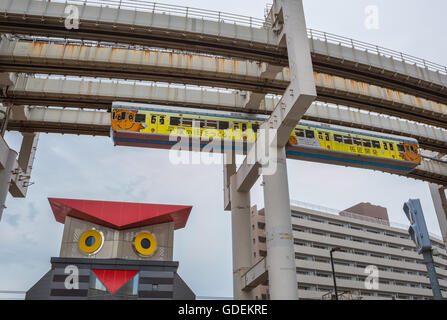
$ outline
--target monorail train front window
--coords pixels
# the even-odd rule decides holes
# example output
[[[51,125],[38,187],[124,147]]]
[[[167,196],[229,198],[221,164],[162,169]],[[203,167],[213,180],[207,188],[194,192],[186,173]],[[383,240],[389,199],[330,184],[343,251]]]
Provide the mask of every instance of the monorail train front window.
[[[241,125],[242,127],[242,131],[246,131],[247,129],[247,124],[246,123],[242,123]]]
[[[151,124],[156,124],[156,117],[154,114],[151,118]]]
[[[393,151],[394,151],[394,147],[392,143],[389,143],[390,150]]]
[[[408,146],[409,151],[413,153],[417,153],[417,152],[414,147],[410,145],[411,146]]]
[[[404,153],[405,153],[405,149],[403,145],[399,144],[397,144],[398,151]]]
[[[116,114],[116,113],[114,110],[112,113],[112,120],[115,120]]]
[[[134,115],[133,114],[129,114],[129,118],[128,118],[130,122],[131,120],[131,123],[134,119]]]
[[[165,124],[165,118],[166,117],[162,116],[160,118],[160,124],[163,125]]]
[[[306,137],[306,138],[313,139],[315,138],[315,134],[314,131],[308,130],[305,131]]]
[[[384,150],[388,150],[388,147],[386,142],[383,142]]]
[[[330,141],[330,137],[328,133],[325,134],[326,141]]]
[[[118,115],[118,119],[119,121],[127,119],[126,118],[126,112],[122,112]]]

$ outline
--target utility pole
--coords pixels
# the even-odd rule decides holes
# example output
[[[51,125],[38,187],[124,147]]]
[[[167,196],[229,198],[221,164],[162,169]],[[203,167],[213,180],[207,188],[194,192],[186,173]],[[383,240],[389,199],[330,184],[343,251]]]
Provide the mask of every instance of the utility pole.
[[[411,238],[415,243],[419,254],[422,254],[426,265],[434,298],[436,300],[443,300],[438,280],[434,263],[431,243],[423,212],[420,201],[421,200],[417,199],[415,200],[410,200],[404,204],[403,210],[410,222],[409,233]]]
[[[334,265],[333,258],[333,252],[338,251],[340,251],[340,248],[336,247],[338,248],[332,248],[330,251],[330,255],[332,271],[333,280],[334,284],[335,297],[336,299],[334,300],[339,300],[338,297],[338,293],[336,281],[336,277]]]

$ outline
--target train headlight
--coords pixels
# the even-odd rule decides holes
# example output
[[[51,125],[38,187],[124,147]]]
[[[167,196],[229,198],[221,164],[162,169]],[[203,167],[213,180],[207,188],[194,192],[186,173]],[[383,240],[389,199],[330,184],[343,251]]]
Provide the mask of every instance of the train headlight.
[[[100,232],[96,230],[92,229],[87,231],[83,233],[79,241],[79,247],[81,251],[87,254],[94,254],[98,252],[102,247],[104,240],[103,234]]]
[[[157,248],[157,241],[154,235],[148,232],[141,232],[135,237],[134,244],[133,244],[136,251],[139,254],[146,257],[152,256],[155,252]]]

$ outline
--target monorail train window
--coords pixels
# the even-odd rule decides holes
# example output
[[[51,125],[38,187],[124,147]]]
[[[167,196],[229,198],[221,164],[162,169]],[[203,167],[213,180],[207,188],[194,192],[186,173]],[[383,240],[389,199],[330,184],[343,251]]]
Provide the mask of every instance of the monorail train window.
[[[112,113],[112,119],[114,120],[116,116],[116,112],[114,110]]]
[[[323,140],[323,134],[320,132],[318,132],[318,138],[321,140]]]
[[[181,118],[177,117],[170,117],[170,125],[173,126],[179,126],[181,122]]]
[[[305,135],[305,134],[304,130],[300,129],[299,130],[295,130],[296,136],[299,137],[304,137]]]
[[[388,150],[388,147],[386,142],[383,142],[384,150]]]
[[[252,129],[256,134],[259,129],[259,125],[254,123],[252,125]]]
[[[146,121],[146,115],[144,114],[136,114],[135,117],[135,122],[140,123],[145,123]]]
[[[405,153],[405,149],[403,145],[399,144],[397,144],[398,151],[404,153]]]
[[[230,129],[229,128],[229,122],[221,121],[219,121],[219,129],[224,130]]]
[[[409,152],[417,153],[414,147],[410,145],[411,146],[409,146],[406,148],[410,151]]]
[[[341,135],[334,135],[334,141],[338,142],[339,143],[343,143],[343,139]]]
[[[328,133],[325,134],[326,141],[330,141],[330,137]]]
[[[371,148],[372,146],[372,142],[373,141],[369,140],[364,139],[363,141],[363,145],[364,147]]]
[[[389,147],[391,151],[394,151],[394,147],[392,143],[389,143]]]
[[[358,138],[354,138],[353,141],[354,145],[361,146],[362,146],[362,139]]]
[[[121,112],[118,116],[118,118],[119,122],[121,120],[125,120],[126,118],[126,112]]]
[[[151,124],[156,124],[156,117],[154,114],[151,118]]]
[[[160,124],[163,125],[165,124],[165,118],[166,117],[162,116],[160,118]]]
[[[218,124],[217,121],[207,120],[206,123],[206,128],[212,129],[216,129],[218,128]]]
[[[183,118],[182,122],[182,126],[185,126],[192,127],[193,119]]]
[[[247,124],[246,123],[242,123],[242,131],[246,131],[247,129]]]
[[[134,119],[134,115],[133,114],[129,114],[129,121],[131,121],[131,123]]]
[[[380,142],[378,141],[373,140],[372,142],[373,148],[379,149],[381,148],[380,146]]]
[[[343,143],[345,144],[352,145],[353,143],[353,139],[350,137],[348,137],[344,136],[343,139]]]
[[[309,130],[305,130],[306,136],[306,138],[313,139],[315,138],[315,134],[314,131]]]

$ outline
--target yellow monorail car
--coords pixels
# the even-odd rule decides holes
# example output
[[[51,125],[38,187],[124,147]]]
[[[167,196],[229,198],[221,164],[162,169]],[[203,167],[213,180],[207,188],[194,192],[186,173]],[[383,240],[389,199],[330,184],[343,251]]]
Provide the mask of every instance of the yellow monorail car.
[[[114,102],[112,108],[112,117],[111,124],[112,134],[115,145],[170,149],[180,141],[173,137],[188,137],[192,138],[188,145],[192,148],[195,140],[202,147],[211,140],[240,142],[244,150],[256,140],[257,133],[262,123],[266,120],[268,116],[206,110],[156,106],[121,102]],[[286,150],[288,158],[371,169],[395,173],[408,173],[421,163],[421,157],[418,142],[414,139],[324,124],[308,121],[300,121],[291,135]],[[236,148],[237,144],[232,144],[232,148]]]

